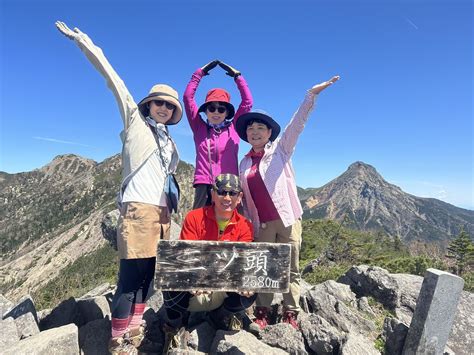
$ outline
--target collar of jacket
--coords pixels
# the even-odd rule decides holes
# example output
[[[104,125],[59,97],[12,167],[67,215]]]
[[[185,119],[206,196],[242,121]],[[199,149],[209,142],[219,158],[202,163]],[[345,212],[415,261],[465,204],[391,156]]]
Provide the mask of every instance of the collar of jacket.
[[[159,130],[164,131],[167,133],[168,133],[168,129],[165,124],[159,123],[158,123],[149,116],[148,116],[145,118],[147,123],[151,126]]]
[[[229,119],[224,119],[224,121],[218,124],[213,124],[209,122],[210,121],[206,119],[206,123],[210,128],[217,129],[222,129],[228,127],[232,123],[233,119],[233,118]]]
[[[212,220],[217,222],[217,221],[214,208],[214,204],[210,205],[212,206],[205,206],[204,209],[204,215],[208,218]],[[237,223],[238,217],[237,211],[235,209],[229,221],[228,225]]]

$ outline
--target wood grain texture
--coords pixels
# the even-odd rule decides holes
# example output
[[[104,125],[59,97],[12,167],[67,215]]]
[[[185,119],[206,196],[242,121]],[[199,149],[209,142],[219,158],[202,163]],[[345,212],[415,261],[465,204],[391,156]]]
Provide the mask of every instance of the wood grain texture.
[[[160,241],[157,250],[157,255],[155,281],[155,288],[163,290],[191,290],[232,291],[236,292],[249,291],[263,293],[288,292],[289,288],[290,258],[291,248],[290,244],[226,242],[206,241],[183,241]]]

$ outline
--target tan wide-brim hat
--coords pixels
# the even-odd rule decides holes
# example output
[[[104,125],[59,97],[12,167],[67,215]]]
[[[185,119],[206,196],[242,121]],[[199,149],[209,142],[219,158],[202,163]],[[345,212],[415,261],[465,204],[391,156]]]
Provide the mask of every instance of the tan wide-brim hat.
[[[183,112],[182,106],[179,100],[178,92],[171,87],[165,84],[157,84],[152,87],[148,95],[138,103],[138,107],[141,114],[146,118],[149,114],[149,109],[147,103],[153,100],[162,100],[170,103],[174,105],[175,109],[172,116],[166,123],[166,125],[172,125],[176,124],[181,120]]]

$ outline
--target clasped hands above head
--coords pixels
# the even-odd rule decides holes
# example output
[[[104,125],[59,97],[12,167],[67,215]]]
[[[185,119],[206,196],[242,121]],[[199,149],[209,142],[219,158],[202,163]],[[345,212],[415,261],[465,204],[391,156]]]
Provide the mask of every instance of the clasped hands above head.
[[[205,75],[209,75],[209,71],[213,69],[218,65],[227,72],[225,73],[233,78],[237,78],[240,74],[241,76],[241,72],[227,64],[217,59],[208,63],[202,67],[201,68],[203,71]]]

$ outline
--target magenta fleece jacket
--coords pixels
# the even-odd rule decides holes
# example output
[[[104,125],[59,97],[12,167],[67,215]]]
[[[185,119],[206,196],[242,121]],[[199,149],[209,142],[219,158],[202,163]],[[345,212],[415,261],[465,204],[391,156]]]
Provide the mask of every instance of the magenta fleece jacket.
[[[230,173],[238,175],[238,148],[240,139],[235,129],[235,124],[241,115],[248,112],[252,109],[253,101],[251,93],[245,80],[241,74],[235,81],[238,89],[241,95],[241,102],[232,122],[229,126],[223,129],[218,133],[213,129],[208,127],[198,111],[199,108],[195,101],[195,94],[199,84],[204,74],[200,67],[193,73],[192,77],[185,90],[183,100],[188,121],[193,132],[195,145],[196,154],[194,184],[212,184],[214,177],[222,173]],[[209,139],[212,167],[212,171],[213,177],[209,168],[208,145],[208,135]]]

